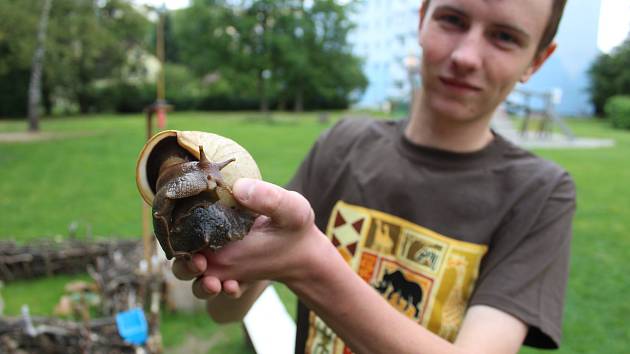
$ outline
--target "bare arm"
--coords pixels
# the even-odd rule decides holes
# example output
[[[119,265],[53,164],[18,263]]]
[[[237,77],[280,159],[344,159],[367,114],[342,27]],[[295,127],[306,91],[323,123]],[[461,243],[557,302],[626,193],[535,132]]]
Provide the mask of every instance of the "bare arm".
[[[480,343],[484,345],[483,350],[477,352],[494,353],[517,353],[521,347],[527,333],[527,325],[515,317],[502,311],[488,306],[480,305],[476,305],[469,308],[464,319],[458,336],[455,343],[456,346],[464,348],[476,348]]]
[[[519,320],[501,311],[484,306],[473,306],[466,316],[459,336],[455,344],[450,343],[401,314],[391,306],[350,268],[327,238],[314,226],[312,211],[307,201],[298,194],[264,182],[236,183],[234,191],[240,202],[262,215],[248,236],[238,243],[229,245],[215,253],[206,253],[207,267],[201,281],[204,287],[212,292],[223,285],[223,291],[238,289],[238,284],[253,283],[262,279],[271,279],[283,282],[310,308],[318,314],[357,354],[366,353],[516,353],[520,347],[526,334],[526,326]],[[238,283],[227,279],[239,279]]]

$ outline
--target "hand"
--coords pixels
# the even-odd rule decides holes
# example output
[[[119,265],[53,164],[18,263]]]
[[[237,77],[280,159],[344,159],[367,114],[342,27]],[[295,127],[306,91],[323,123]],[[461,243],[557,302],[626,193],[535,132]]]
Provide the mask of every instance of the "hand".
[[[323,247],[329,247],[330,243],[314,224],[314,214],[307,200],[299,194],[269,183],[257,180],[244,178],[238,180],[233,187],[235,197],[244,206],[260,215],[256,220],[250,232],[243,240],[230,243],[218,251],[206,250],[201,252],[206,258],[207,266],[201,281],[204,287],[214,291],[218,281],[223,279],[224,290],[238,295],[238,284],[264,280],[278,280],[286,283],[304,277],[317,258],[317,251]],[[239,280],[236,284],[229,280]]]
[[[207,262],[204,255],[198,253],[193,255],[190,259],[180,258],[176,258],[172,266],[172,270],[176,278],[183,280],[189,280],[197,278],[193,283],[192,290],[196,298],[209,300],[213,298],[217,295],[222,292],[228,296],[234,298],[239,298],[248,288],[248,284],[240,284],[234,280],[227,280],[222,283],[218,278],[210,276],[200,277],[207,270]]]
[[[300,270],[308,268],[309,261],[317,248],[317,242],[322,240],[324,245],[330,244],[314,225],[314,215],[309,203],[303,196],[266,182],[250,179],[241,179],[233,186],[234,194],[238,201],[251,210],[261,214],[256,220],[249,234],[241,241],[234,242],[215,252],[209,249],[196,254],[190,260],[176,259],[173,265],[173,271],[176,277],[183,280],[197,278],[193,284],[193,292],[197,298],[210,299],[222,292],[231,297],[238,298],[249,289],[252,282],[270,279],[285,281],[302,276]]]

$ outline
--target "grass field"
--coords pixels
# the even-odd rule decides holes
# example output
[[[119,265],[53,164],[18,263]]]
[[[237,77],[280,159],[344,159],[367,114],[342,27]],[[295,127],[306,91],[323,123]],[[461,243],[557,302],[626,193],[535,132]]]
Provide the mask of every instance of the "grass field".
[[[0,239],[14,239],[24,243],[36,238],[67,234],[68,224],[78,221],[80,237],[89,229],[96,236],[135,238],[141,233],[140,199],[133,180],[136,157],[145,140],[144,120],[141,115],[117,116],[102,115],[78,119],[74,118],[45,120],[42,125],[43,131],[70,135],[62,139],[27,142],[0,143]],[[626,323],[630,313],[630,303],[626,300],[630,291],[626,262],[630,253],[630,133],[612,130],[604,123],[590,120],[571,121],[571,127],[580,136],[613,138],[616,142],[616,147],[590,150],[541,150],[536,152],[563,165],[572,175],[578,187],[578,209],[574,225],[571,267],[564,328],[564,344],[559,353],[623,353],[630,342],[630,328]],[[256,159],[266,180],[279,184],[286,183],[318,134],[329,126],[318,123],[316,115],[277,115],[270,121],[254,113],[217,114],[195,113],[178,113],[169,115],[169,128],[183,130],[189,129],[210,131],[232,138],[246,147]],[[203,314],[163,314],[162,329],[166,346],[176,353],[175,348],[186,344],[189,337],[214,340],[213,353],[248,353],[242,341],[240,325],[217,326]],[[22,303],[28,303],[35,314],[50,314],[53,306],[63,291],[64,284],[75,277],[60,276],[41,280],[14,282],[6,285],[2,292],[6,305],[5,314],[16,315]],[[0,133],[25,130],[25,123],[0,121]],[[280,285],[279,290],[289,310],[294,314],[295,297]],[[525,348],[522,353],[538,353]]]

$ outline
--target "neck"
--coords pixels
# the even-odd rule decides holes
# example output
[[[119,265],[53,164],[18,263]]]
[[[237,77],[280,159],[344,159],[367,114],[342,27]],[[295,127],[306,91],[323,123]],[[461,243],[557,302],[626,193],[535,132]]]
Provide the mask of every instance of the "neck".
[[[448,117],[441,116],[432,111],[423,100],[423,94],[420,92],[415,95],[412,107],[410,121],[405,130],[405,136],[412,142],[416,144],[456,152],[473,152],[482,149],[493,140],[493,135],[489,127],[489,121],[492,116],[466,121],[458,121]]]

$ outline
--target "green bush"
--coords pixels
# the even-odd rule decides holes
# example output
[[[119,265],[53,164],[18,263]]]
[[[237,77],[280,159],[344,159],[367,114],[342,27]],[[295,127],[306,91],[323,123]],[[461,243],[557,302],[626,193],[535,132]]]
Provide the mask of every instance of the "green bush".
[[[590,82],[591,80],[589,89],[592,103],[595,105],[596,112],[599,116],[605,113],[605,103],[612,97],[619,95],[630,95],[630,38],[618,46],[609,54],[604,53],[597,57],[589,70]]]
[[[175,110],[180,111],[186,111],[198,109],[201,98],[201,80],[192,73],[186,66],[178,64],[166,63],[165,68],[165,74],[166,90],[165,94],[167,102],[174,106]]]
[[[119,81],[113,81],[98,87],[93,87],[91,91],[89,104],[91,112],[105,112],[128,113],[136,113],[141,112],[148,106],[155,101],[156,94],[155,84],[143,83],[130,83]]]
[[[24,117],[27,115],[28,93],[30,74],[30,70],[20,70],[17,69],[0,74],[0,119],[4,117]]]
[[[611,120],[613,127],[621,129],[626,129],[630,130],[630,96],[626,96],[618,95],[619,96],[614,96],[607,100],[606,104],[604,109],[607,117]]]

